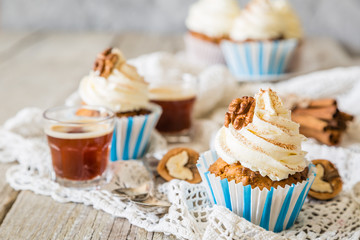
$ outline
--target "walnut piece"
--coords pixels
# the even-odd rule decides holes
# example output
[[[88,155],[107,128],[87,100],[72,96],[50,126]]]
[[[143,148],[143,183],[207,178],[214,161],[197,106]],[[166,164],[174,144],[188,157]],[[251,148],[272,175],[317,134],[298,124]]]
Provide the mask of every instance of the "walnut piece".
[[[253,118],[255,105],[255,100],[253,97],[249,97],[245,96],[245,97],[233,99],[228,108],[228,112],[226,112],[225,117],[225,121],[224,123],[225,127],[229,127],[230,122],[236,130],[239,130],[244,127],[251,123]]]
[[[323,180],[324,174],[325,171],[323,166],[321,164],[317,164],[316,167],[316,173],[317,175],[311,187],[312,190],[320,193],[324,192],[331,193],[333,192],[331,185],[329,182]]]
[[[160,176],[167,181],[171,181],[173,179],[179,179],[184,180],[190,183],[197,183],[201,182],[201,177],[196,167],[196,163],[199,158],[199,153],[189,148],[183,148],[174,148],[170,150],[166,153],[157,166],[157,170]]]
[[[93,70],[99,72],[100,76],[107,78],[110,75],[112,71],[116,66],[117,61],[119,60],[119,56],[116,54],[111,52],[113,48],[106,48],[102,53],[98,54],[97,58],[94,64]]]
[[[170,175],[175,178],[183,180],[191,180],[193,179],[193,175],[190,169],[185,167],[188,161],[189,157],[186,151],[182,151],[182,152],[169,158],[166,164],[166,168],[167,168]]]
[[[322,159],[318,159],[311,162],[316,165],[317,173],[313,184],[310,189],[309,194],[313,198],[321,200],[326,200],[331,199],[338,195],[342,189],[342,181],[338,171],[334,165],[334,164],[327,160]]]

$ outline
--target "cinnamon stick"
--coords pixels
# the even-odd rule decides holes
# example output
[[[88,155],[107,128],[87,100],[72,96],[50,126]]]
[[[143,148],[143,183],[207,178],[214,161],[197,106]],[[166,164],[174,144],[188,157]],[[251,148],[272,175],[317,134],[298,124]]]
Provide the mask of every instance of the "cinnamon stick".
[[[336,106],[337,104],[337,103],[335,99],[327,98],[323,99],[319,99],[311,100],[309,104],[309,107],[319,107]]]
[[[339,117],[336,118],[332,120],[328,121],[328,128],[331,129],[336,129],[344,131],[346,130],[347,126],[345,121]]]
[[[318,108],[297,108],[293,111],[295,114],[306,115],[312,116],[318,118],[325,120],[331,120],[335,117],[338,112],[337,108],[334,104],[330,106]]]
[[[339,112],[340,119],[341,117],[345,122],[348,121],[353,121],[354,117],[353,115],[348,114],[344,112]]]
[[[321,142],[328,145],[335,145],[339,143],[340,141],[341,135],[341,131],[339,130],[334,130],[318,131],[310,128],[304,127],[300,127],[300,133],[308,137],[310,137],[314,138],[320,142]]]
[[[291,117],[292,117],[292,120],[298,123],[303,127],[307,127],[318,131],[325,131],[328,126],[328,123],[325,121],[315,117],[308,115],[303,115],[294,113]]]

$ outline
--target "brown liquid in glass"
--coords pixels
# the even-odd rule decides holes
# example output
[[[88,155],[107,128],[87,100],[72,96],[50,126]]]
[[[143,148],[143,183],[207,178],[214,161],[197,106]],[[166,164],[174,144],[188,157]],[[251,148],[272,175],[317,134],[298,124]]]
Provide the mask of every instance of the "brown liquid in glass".
[[[95,137],[77,138],[59,138],[47,135],[48,141],[51,151],[53,166],[55,172],[58,177],[73,180],[83,181],[86,180],[90,180],[102,175],[106,169],[109,156],[109,147],[112,136],[112,132]],[[66,132],[70,134],[72,133],[84,133],[80,128],[75,128]]]
[[[195,96],[191,96],[190,98],[178,100],[150,100],[153,102],[161,106],[163,110],[162,114],[157,124],[156,129],[161,132],[168,133],[175,133],[190,129],[192,122],[192,112],[194,103],[196,98]]]

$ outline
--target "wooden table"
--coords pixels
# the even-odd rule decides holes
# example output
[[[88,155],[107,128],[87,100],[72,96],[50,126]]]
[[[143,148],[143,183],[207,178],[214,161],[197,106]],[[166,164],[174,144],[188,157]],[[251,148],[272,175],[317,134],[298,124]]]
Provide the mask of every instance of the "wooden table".
[[[175,52],[183,49],[182,35],[128,34],[119,35],[91,33],[54,33],[32,32],[0,32],[0,101],[1,105],[0,124],[13,115],[22,108],[31,106],[45,108],[63,104],[65,98],[75,91],[81,78],[88,73],[97,53],[108,46],[120,47],[128,59],[139,55],[156,51],[164,51]],[[29,191],[15,191],[5,182],[5,173],[11,164],[1,164],[0,173],[0,239],[163,239],[168,237],[161,233],[152,233],[130,224],[126,219],[116,218],[106,213],[96,210],[91,207],[73,203],[59,203],[46,196],[36,195]],[[347,66],[353,63],[349,55],[335,42],[329,39],[308,39],[303,42],[299,61],[295,64],[294,69],[300,72],[305,72],[338,66]]]

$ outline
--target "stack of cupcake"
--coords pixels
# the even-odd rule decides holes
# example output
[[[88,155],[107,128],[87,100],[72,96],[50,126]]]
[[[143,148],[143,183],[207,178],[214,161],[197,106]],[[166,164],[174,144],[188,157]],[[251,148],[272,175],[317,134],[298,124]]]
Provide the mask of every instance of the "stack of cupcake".
[[[269,89],[260,91],[255,98],[247,97],[233,99],[225,116],[225,124],[218,132],[215,143],[215,151],[209,151],[200,157],[197,166],[203,181],[207,187],[208,193],[214,204],[222,205],[248,220],[266,229],[278,232],[293,226],[315,177],[315,167],[305,159],[306,152],[301,150],[301,142],[305,137],[299,133],[299,124],[292,121],[290,111],[284,108],[282,103],[276,93]]]
[[[220,48],[228,66],[233,75],[240,80],[266,80],[275,79],[285,72],[288,63],[302,35],[302,31],[300,22],[286,0],[251,0],[241,12],[235,2],[224,1],[220,0],[201,0],[190,8],[190,12],[186,23],[191,35],[196,37],[200,36],[204,39],[209,39],[210,32],[204,27],[207,25],[199,23],[223,22],[227,18],[226,27],[222,26],[222,31],[219,30],[221,25],[216,25],[218,35],[212,35],[211,41]],[[221,63],[219,56],[215,58],[211,55],[206,55],[205,48],[208,49],[209,44],[197,44],[197,49],[187,42],[186,44],[188,55],[194,56],[198,59],[202,58],[207,59],[206,63]],[[214,9],[218,9],[222,14],[215,11],[210,11],[210,6]],[[206,18],[212,18],[211,22],[207,21]],[[225,5],[229,8],[225,11]],[[211,49],[215,49],[214,44]]]
[[[111,149],[111,160],[115,161],[119,159],[127,160],[140,158],[144,155],[148,145],[151,134],[162,112],[161,107],[155,104],[149,102],[148,84],[144,80],[137,72],[136,68],[126,63],[126,60],[120,50],[115,48],[109,48],[98,55],[93,68],[88,75],[82,79],[79,88],[79,93],[84,105],[97,105],[106,107],[112,110],[116,113],[116,128],[114,132]]]

